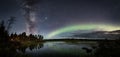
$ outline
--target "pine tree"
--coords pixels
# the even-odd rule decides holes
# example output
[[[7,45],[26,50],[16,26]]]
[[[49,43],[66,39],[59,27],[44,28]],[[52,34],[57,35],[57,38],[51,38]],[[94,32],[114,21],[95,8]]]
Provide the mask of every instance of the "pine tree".
[[[7,42],[9,39],[8,40],[9,36],[8,31],[6,29],[4,23],[4,21],[2,21],[0,25],[0,42]]]

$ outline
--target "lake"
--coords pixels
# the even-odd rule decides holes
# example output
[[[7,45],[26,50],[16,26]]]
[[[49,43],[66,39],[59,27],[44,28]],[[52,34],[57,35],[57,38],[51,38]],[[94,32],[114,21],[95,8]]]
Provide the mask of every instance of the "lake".
[[[95,42],[91,41],[86,41],[72,42],[67,42],[59,41],[55,41],[53,42],[49,42],[39,43],[39,44],[27,47],[22,47],[21,49],[17,49],[17,52],[23,54],[30,55],[32,57],[83,57],[87,55],[93,54],[98,45],[97,42],[93,41]]]

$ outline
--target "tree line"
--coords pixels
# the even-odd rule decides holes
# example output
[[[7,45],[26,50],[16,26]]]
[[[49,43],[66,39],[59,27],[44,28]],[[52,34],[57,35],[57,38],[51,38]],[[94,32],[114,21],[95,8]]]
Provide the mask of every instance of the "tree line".
[[[14,17],[11,17],[8,21],[7,26],[5,25],[5,21],[2,20],[0,23],[0,42],[5,43],[9,42],[10,41],[35,41],[33,40],[39,41],[43,40],[43,36],[41,35],[32,35],[34,34],[27,35],[26,32],[20,33],[22,34],[12,33],[10,35],[9,31],[14,23],[15,19],[14,21]]]

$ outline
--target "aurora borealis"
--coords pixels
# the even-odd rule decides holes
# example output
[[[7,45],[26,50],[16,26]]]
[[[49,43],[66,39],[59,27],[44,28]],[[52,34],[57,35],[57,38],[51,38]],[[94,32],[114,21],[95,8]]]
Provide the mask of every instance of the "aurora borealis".
[[[56,30],[52,32],[49,34],[48,33],[48,38],[50,38],[63,33],[68,32],[76,31],[81,30],[88,30],[101,31],[109,31],[120,30],[120,27],[118,26],[113,25],[115,26],[111,25],[107,25],[99,24],[82,24],[80,25],[76,24],[78,25],[73,25],[64,27]]]

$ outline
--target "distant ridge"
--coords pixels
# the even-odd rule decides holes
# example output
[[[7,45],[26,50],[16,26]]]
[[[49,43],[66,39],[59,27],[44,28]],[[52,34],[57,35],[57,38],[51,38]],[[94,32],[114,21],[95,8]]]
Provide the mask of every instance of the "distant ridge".
[[[117,30],[113,31],[96,31],[88,33],[76,34],[75,34],[71,37],[80,37],[93,38],[101,38],[114,39],[120,38],[120,30]]]

